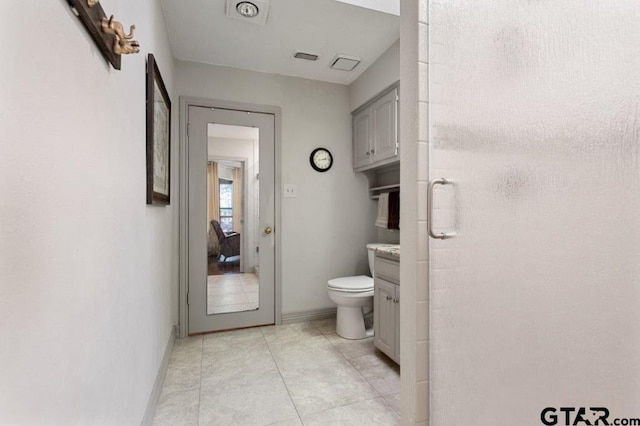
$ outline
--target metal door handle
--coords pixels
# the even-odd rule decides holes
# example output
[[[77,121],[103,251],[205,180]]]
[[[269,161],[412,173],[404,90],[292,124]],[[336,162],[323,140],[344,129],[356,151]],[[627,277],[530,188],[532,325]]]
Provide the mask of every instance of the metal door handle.
[[[265,226],[264,233],[267,235],[271,234],[273,230],[272,229],[271,227],[267,226],[266,228]]]
[[[450,238],[455,236],[455,233],[434,233],[433,228],[433,192],[435,185],[444,185],[453,184],[453,182],[444,178],[440,178],[436,179],[433,179],[429,182],[428,187],[427,201],[428,205],[428,213],[427,228],[429,236],[435,239],[445,239]]]

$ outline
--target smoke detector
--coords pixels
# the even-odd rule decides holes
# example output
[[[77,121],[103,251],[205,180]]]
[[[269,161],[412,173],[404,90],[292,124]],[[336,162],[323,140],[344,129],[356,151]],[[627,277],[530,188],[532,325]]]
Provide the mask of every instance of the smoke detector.
[[[340,70],[347,71],[351,71],[361,62],[361,58],[349,56],[342,54],[338,54],[331,63],[330,68]]]
[[[226,15],[229,17],[250,23],[265,25],[270,5],[270,0],[226,0]]]

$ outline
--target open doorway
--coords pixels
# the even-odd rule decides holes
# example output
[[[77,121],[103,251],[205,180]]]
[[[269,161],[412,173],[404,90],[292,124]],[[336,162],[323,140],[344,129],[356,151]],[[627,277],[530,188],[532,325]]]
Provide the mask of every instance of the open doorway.
[[[207,202],[207,311],[207,315],[257,310],[259,306],[258,256],[255,248],[257,239],[259,190],[258,180],[259,174],[259,128],[210,123],[208,127]]]
[[[208,239],[207,244],[208,276],[244,272],[241,266],[242,256],[243,216],[243,162],[219,160],[213,161],[209,160],[207,168],[207,185]]]

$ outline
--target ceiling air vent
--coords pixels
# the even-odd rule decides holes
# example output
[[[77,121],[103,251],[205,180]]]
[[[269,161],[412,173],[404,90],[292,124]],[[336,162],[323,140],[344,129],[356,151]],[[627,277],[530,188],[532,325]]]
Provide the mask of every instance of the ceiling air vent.
[[[360,62],[362,58],[348,56],[342,54],[338,54],[334,59],[330,67],[334,69],[348,71],[352,71]]]
[[[295,52],[294,57],[294,58],[312,61],[317,61],[318,59],[318,55],[302,52]]]

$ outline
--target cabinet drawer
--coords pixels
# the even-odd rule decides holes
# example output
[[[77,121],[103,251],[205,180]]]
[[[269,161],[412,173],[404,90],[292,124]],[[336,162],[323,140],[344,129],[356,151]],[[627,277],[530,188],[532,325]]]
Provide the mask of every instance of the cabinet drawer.
[[[374,267],[376,276],[389,281],[396,284],[399,284],[400,273],[399,266],[399,262],[392,261],[378,257],[376,257]]]

